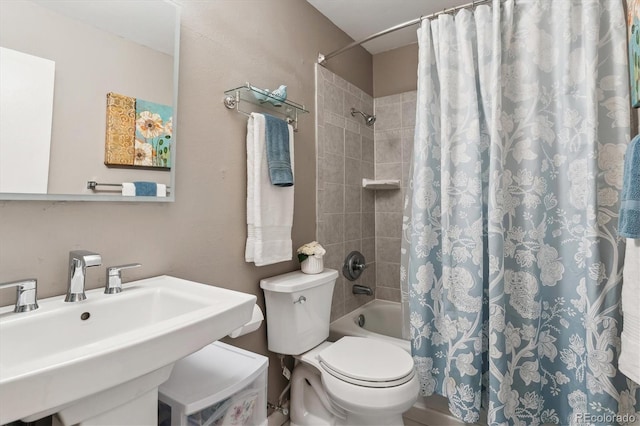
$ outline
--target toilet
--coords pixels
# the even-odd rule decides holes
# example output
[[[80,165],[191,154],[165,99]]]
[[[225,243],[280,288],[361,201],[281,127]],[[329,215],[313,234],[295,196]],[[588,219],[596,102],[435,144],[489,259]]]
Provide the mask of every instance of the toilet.
[[[419,386],[412,357],[402,349],[390,343],[374,339],[348,336],[333,343],[325,341],[329,335],[330,315],[333,290],[338,274],[337,270],[325,269],[320,273],[311,275],[297,271],[261,280],[260,285],[265,295],[268,343],[269,350],[276,353],[294,356],[297,360],[291,379],[290,425],[294,426],[317,425],[403,425],[402,413],[410,409],[417,399]]]

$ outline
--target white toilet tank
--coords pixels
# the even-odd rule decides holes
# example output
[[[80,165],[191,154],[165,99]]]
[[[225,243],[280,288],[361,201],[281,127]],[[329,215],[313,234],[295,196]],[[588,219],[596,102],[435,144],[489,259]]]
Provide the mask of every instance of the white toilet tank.
[[[338,272],[331,269],[325,269],[319,274],[307,274],[297,271],[261,280],[260,285],[265,295],[268,343],[268,347],[271,352],[289,355],[298,355],[307,351],[326,340],[329,334],[330,315],[333,291]]]

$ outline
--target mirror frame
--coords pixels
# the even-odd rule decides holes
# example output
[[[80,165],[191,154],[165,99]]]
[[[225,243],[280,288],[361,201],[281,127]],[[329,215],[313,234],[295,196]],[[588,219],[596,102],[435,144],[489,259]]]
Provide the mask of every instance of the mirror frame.
[[[116,202],[175,202],[176,174],[176,152],[178,143],[172,145],[172,161],[173,165],[170,172],[170,182],[166,197],[142,196],[130,196],[99,194],[42,194],[20,193],[0,193],[0,201],[98,201],[103,202],[107,201]],[[173,121],[174,125],[173,130],[174,141],[179,141],[177,135],[179,131],[178,110],[178,94],[179,78],[181,15],[181,5],[175,0],[162,0],[174,6],[176,12],[175,17],[174,51],[173,72]]]

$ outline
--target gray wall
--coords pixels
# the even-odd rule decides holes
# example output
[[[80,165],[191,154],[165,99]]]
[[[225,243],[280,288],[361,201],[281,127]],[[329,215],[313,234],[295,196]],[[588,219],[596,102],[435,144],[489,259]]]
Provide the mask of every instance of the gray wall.
[[[377,54],[373,56],[373,93],[375,98],[383,97],[404,92],[417,90],[418,43],[415,43],[410,45]]]
[[[144,267],[125,272],[125,280],[167,274],[258,295],[259,306],[264,307],[264,299],[258,283],[260,279],[300,268],[297,260],[264,267],[256,267],[243,261],[246,233],[246,156],[245,151],[246,117],[222,106],[223,91],[249,81],[258,86],[274,88],[283,82],[289,86],[289,98],[314,108],[314,65],[318,52],[329,52],[352,41],[304,0],[184,1],[181,34],[179,107],[177,121],[177,161],[176,202],[157,204],[73,202],[0,202],[0,282],[29,277],[38,277],[40,298],[64,294],[66,289],[68,250],[83,248],[102,253],[103,266],[88,270],[88,289],[104,286],[105,266],[134,262],[141,262]],[[301,116],[295,139],[296,180],[293,248],[315,239],[316,170],[315,151],[315,113]],[[372,94],[372,58],[363,49],[356,49],[332,61],[327,67]],[[267,355],[266,329],[264,325],[258,331],[229,343]],[[270,353],[269,400],[275,401],[283,387],[278,359]],[[2,290],[0,304],[14,303],[14,291]]]

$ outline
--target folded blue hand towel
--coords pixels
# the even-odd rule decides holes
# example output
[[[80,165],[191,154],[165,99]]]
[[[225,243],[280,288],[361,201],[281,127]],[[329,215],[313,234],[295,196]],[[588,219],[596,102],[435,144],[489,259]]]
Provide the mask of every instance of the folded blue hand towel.
[[[264,113],[265,119],[265,129],[266,145],[267,161],[270,178],[272,185],[284,187],[293,186],[293,173],[291,168],[291,164],[289,144],[289,129],[288,125],[285,121]]]
[[[149,182],[139,181],[137,182],[133,182],[136,190],[135,195],[138,196],[157,196],[157,184],[154,182]]]
[[[621,201],[618,228],[619,235],[628,238],[636,239],[640,238],[640,135],[637,135],[630,143],[626,151],[623,175],[623,185],[621,195]]]

